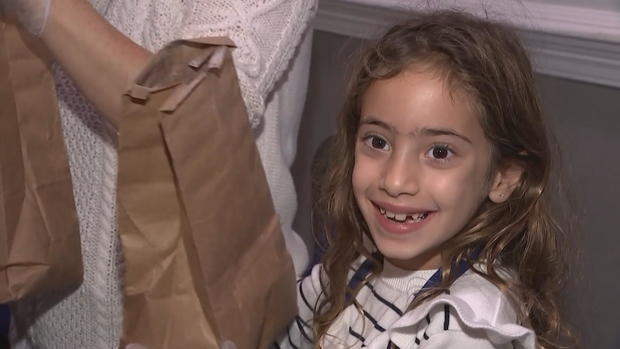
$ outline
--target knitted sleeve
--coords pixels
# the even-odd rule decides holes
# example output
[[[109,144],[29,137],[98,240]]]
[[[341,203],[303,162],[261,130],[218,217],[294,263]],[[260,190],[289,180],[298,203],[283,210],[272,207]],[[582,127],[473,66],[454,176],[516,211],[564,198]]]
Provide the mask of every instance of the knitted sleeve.
[[[191,0],[177,1],[161,0],[129,2],[125,1],[91,0],[93,4],[112,24],[137,43],[154,52],[162,48],[167,43],[176,39],[188,39],[207,36],[228,36],[238,45],[233,54],[240,82],[243,97],[248,110],[251,124],[254,128],[260,123],[265,107],[265,101],[278,79],[286,69],[315,11],[318,0]]]
[[[276,82],[286,69],[316,9],[317,0],[186,0],[185,14],[182,20],[180,37],[187,38],[206,36],[228,36],[238,45],[233,54],[239,77],[241,90],[248,110],[251,124],[254,128],[260,123],[265,107],[265,101]]]

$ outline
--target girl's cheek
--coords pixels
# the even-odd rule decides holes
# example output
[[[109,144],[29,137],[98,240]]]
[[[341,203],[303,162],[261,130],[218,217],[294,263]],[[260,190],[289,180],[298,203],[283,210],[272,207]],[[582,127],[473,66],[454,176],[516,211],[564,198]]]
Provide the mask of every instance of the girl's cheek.
[[[466,192],[479,187],[481,182],[471,170],[469,172],[467,169],[458,167],[445,170],[433,171],[428,176],[429,180],[425,182],[434,188],[437,192],[441,192],[452,195],[462,195]]]

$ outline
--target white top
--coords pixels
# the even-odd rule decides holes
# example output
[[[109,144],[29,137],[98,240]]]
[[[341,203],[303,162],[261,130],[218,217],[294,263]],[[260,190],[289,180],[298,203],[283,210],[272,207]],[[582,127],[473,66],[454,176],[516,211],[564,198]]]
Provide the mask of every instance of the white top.
[[[84,283],[71,294],[48,294],[38,299],[19,302],[12,307],[14,316],[12,340],[15,348],[110,349],[118,347],[122,324],[122,263],[116,217],[116,182],[117,162],[115,142],[95,110],[82,96],[61,68],[55,66],[54,70],[62,123],[69,160],[79,221],[84,268]],[[296,206],[294,190],[286,164],[280,155],[279,112],[277,104],[267,115],[265,111],[270,92],[286,70],[315,10],[317,0],[89,0],[99,13],[123,33],[142,46],[152,51],[158,50],[173,39],[225,35],[231,37],[238,47],[233,53],[244,100],[248,108],[251,125],[255,127],[262,123],[257,140],[277,211],[281,216],[287,245],[299,270],[303,269],[307,257],[304,243],[290,228]]]
[[[353,304],[346,308],[331,326],[322,344],[324,348],[357,348],[386,349],[391,342],[393,348],[410,349],[456,348],[463,349],[520,348],[535,349],[535,335],[532,330],[519,324],[516,314],[507,297],[494,285],[479,275],[469,270],[456,280],[450,289],[450,293],[438,296],[407,312],[408,304],[436,270],[406,271],[385,262],[384,272],[361,289],[355,298],[362,308],[360,312]],[[322,291],[320,276],[324,286],[327,282],[320,264],[313,268],[311,275],[299,282],[298,291],[299,315],[278,340],[276,347],[285,348],[312,348],[311,335],[312,310]]]

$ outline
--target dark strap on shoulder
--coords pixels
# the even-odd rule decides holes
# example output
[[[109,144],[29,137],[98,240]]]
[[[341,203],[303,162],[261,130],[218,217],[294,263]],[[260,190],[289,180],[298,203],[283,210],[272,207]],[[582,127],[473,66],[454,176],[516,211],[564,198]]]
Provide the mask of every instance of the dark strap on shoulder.
[[[355,272],[348,284],[348,287],[352,290],[356,289],[360,284],[370,273],[372,269],[372,262],[370,259],[366,259]]]

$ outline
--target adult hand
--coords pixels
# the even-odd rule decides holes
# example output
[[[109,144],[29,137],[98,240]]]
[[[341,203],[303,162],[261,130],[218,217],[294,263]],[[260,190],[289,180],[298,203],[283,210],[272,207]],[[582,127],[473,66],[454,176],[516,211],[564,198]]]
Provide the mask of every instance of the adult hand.
[[[0,0],[0,3],[7,13],[15,15],[22,26],[32,33],[37,36],[41,36],[46,26],[47,20],[50,10],[50,4],[52,0]]]

